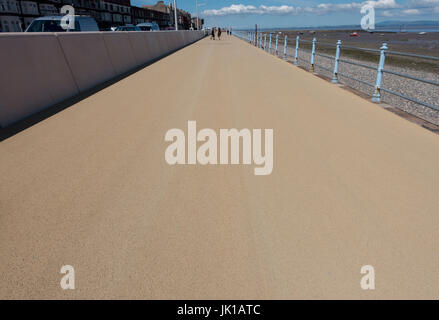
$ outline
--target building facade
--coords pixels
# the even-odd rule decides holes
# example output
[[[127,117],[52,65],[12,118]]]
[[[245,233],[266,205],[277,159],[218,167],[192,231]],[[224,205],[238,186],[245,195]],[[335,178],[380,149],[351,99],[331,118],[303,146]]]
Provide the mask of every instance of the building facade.
[[[158,13],[159,12],[163,14],[157,22],[162,29],[175,29],[174,15],[175,16],[172,0],[168,5],[163,2],[165,1],[159,1],[154,5],[147,5],[142,7],[148,9],[149,9],[154,11]],[[177,8],[178,29],[183,30],[187,30],[191,29],[192,25],[192,18],[190,13],[186,11]]]
[[[132,18],[133,24],[136,24],[146,22],[154,22],[158,24],[161,29],[164,29],[169,26],[170,17],[167,13],[160,11],[154,10],[146,6],[138,7],[132,6]]]
[[[21,10],[19,1],[13,0],[0,0],[0,32],[20,32],[22,29],[22,25],[21,27],[22,22],[20,18]]]
[[[195,30],[199,30],[197,29],[201,30],[203,27],[204,23],[204,19],[199,18],[195,17],[193,17],[192,20],[192,29]]]
[[[153,13],[153,17],[150,19],[155,19],[152,21],[148,21],[151,22],[155,22],[159,25],[160,29],[166,29],[170,27],[172,19],[170,10],[168,5],[165,5],[163,1],[159,1],[154,5],[146,5],[142,6],[143,9],[148,10]]]
[[[35,18],[42,16],[55,15],[59,14],[62,6],[67,5],[73,6],[75,10],[75,15],[87,15],[93,17],[102,31],[108,31],[112,27],[130,24],[136,24],[144,22],[156,22],[162,30],[174,28],[174,10],[171,4],[166,5],[163,1],[159,1],[154,5],[140,7],[132,6],[130,0],[0,0],[0,32],[20,32],[25,30]],[[193,28],[192,19],[190,13],[183,10],[178,9],[178,19],[179,29],[186,30]]]

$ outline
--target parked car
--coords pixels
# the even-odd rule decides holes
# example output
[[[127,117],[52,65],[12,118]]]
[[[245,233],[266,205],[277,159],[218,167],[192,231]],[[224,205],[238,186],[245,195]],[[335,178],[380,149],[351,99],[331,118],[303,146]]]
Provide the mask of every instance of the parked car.
[[[133,25],[127,25],[123,26],[120,26],[115,29],[115,31],[140,31],[142,30],[138,27]]]
[[[35,18],[25,31],[26,32],[64,32],[68,31],[72,32],[91,31],[100,31],[96,22],[92,17],[88,16],[74,16],[75,20],[74,29],[63,29],[61,26],[61,19],[65,16],[61,15],[54,16],[46,16]]]
[[[144,23],[137,24],[137,28],[138,27],[143,31],[156,31],[160,30],[160,29],[157,23],[153,22],[152,23],[146,22]]]

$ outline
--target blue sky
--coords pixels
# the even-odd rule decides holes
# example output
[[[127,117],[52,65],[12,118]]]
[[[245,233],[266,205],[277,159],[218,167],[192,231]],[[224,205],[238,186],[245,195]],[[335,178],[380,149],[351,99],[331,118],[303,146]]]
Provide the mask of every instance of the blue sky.
[[[280,27],[293,27],[352,24],[359,24],[362,17],[360,11],[362,5],[368,2],[375,7],[376,22],[392,20],[402,20],[406,21],[421,20],[439,20],[439,0],[370,0],[364,1],[356,0],[237,0],[198,0],[200,16],[206,20],[206,24],[210,26],[231,26],[237,28],[253,27],[256,22],[261,28]],[[177,0],[177,6],[195,15],[196,11],[195,0]],[[143,0],[131,0],[132,4],[139,6],[146,4],[153,4],[157,1]],[[164,2],[169,4],[169,0]]]

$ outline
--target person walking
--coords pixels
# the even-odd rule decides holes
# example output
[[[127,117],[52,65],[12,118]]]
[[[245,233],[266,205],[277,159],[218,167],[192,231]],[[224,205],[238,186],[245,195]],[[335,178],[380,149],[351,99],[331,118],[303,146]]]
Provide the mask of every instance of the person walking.
[[[215,28],[212,28],[211,33],[211,40],[215,40]]]
[[[218,40],[220,40],[222,30],[221,32],[221,28],[218,28],[217,37],[218,35]]]

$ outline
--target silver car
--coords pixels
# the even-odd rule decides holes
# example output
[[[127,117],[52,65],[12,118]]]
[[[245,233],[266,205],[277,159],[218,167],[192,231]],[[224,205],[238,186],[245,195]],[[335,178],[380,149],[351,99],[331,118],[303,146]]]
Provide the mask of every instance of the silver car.
[[[143,23],[137,24],[137,28],[138,27],[143,31],[159,31],[160,29],[157,23],[153,22],[152,23],[147,22]]]
[[[120,26],[115,29],[115,31],[141,31],[141,29],[136,26],[131,25],[128,25],[124,26]]]
[[[73,16],[75,20],[74,27],[73,29],[67,29],[62,28],[61,23],[61,19],[65,16],[61,15],[55,16],[47,16],[36,18],[32,22],[24,32],[64,32],[68,31],[72,32],[91,31],[100,31],[96,22],[92,17],[88,16]]]

